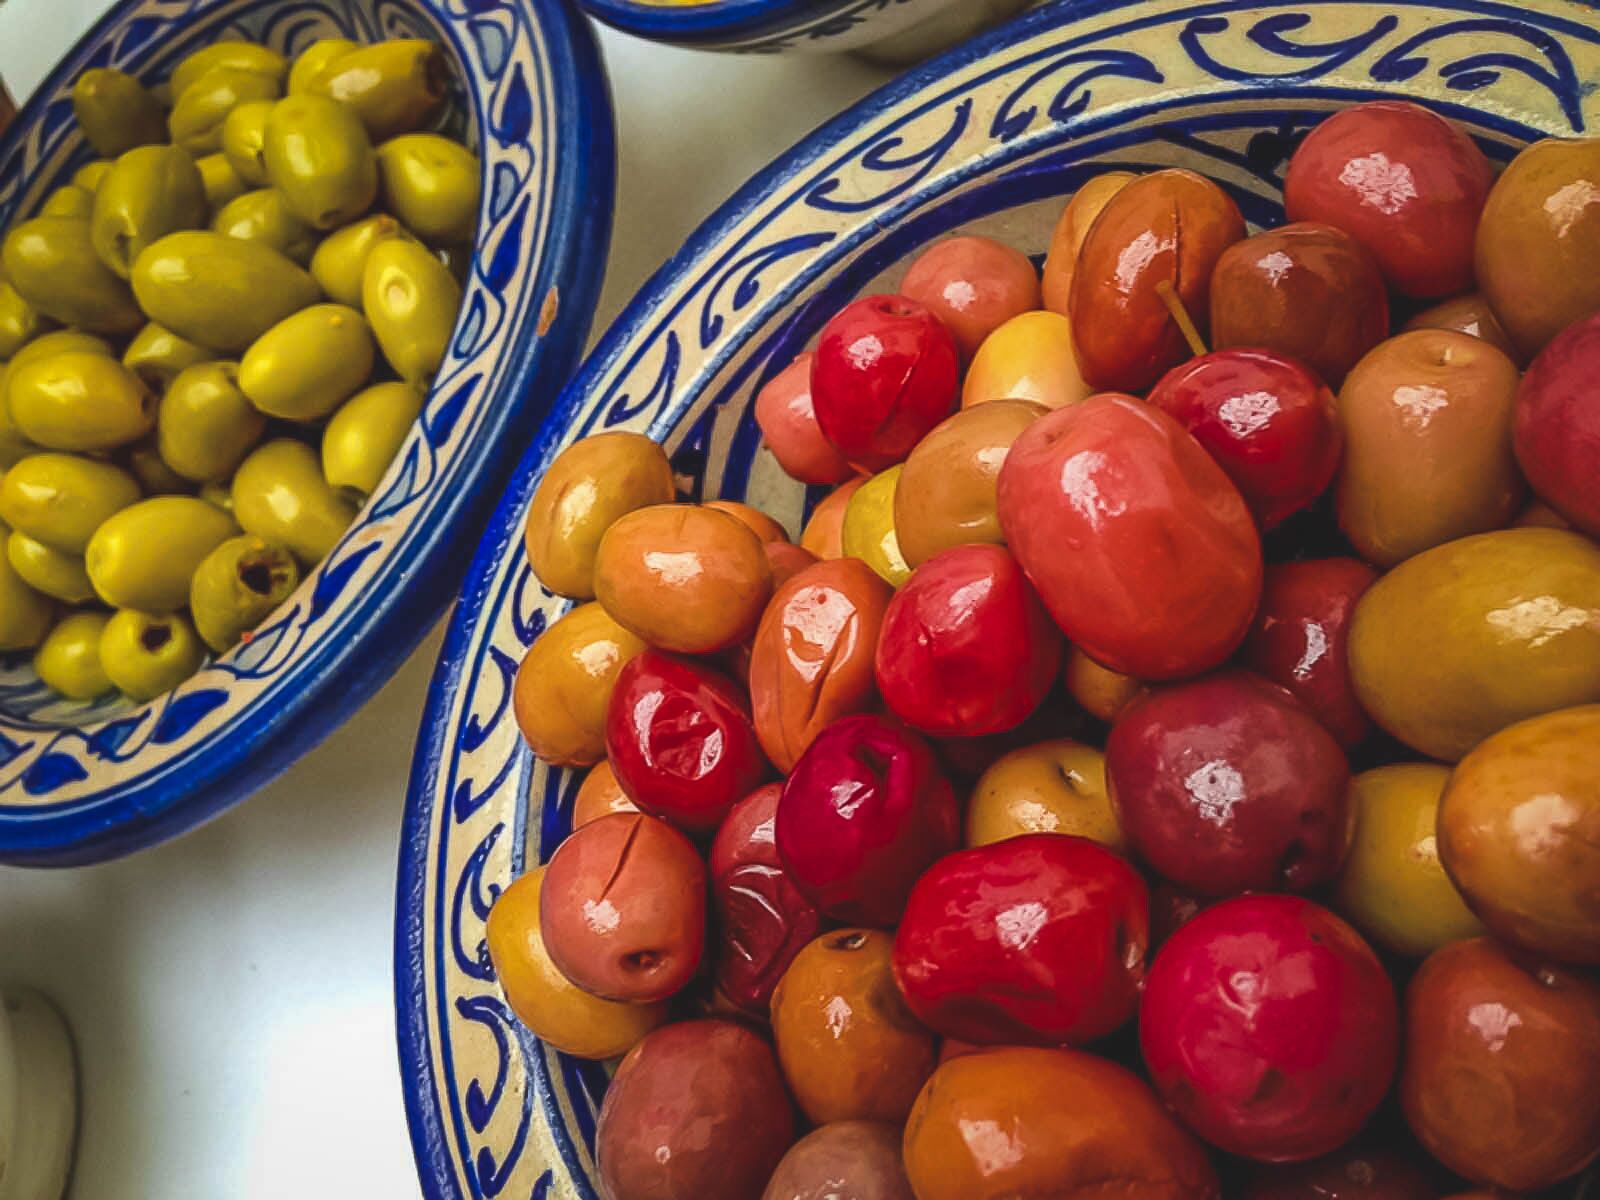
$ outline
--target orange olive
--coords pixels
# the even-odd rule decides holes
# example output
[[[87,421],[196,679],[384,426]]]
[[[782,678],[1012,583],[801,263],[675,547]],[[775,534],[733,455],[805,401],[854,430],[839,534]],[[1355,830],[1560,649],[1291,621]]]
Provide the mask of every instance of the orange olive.
[[[1068,202],[1055,227],[1044,267],[1042,291],[1044,306],[1065,316],[1069,315],[1072,284],[1083,242],[1097,217],[1114,196],[1139,177],[1132,172],[1113,171],[1092,178],[1083,184]]]
[[[1101,665],[1074,645],[1065,657],[1064,678],[1068,691],[1083,709],[1101,721],[1112,722],[1121,710],[1145,691],[1144,685],[1138,680]]]
[[[1480,338],[1495,346],[1520,366],[1523,362],[1522,356],[1481,293],[1472,292],[1447,300],[1418,314],[1406,323],[1404,331],[1424,329],[1440,329],[1449,330]]]
[[[993,239],[979,236],[961,236],[939,241],[919,255],[909,268],[898,292],[928,308],[953,335],[964,358],[970,359],[987,336],[1007,320],[1041,306],[1039,274],[1026,254]]]
[[[593,767],[585,777],[574,800],[571,823],[573,832],[603,816],[618,812],[637,812],[637,808],[622,790],[608,761],[602,760]]]
[[[809,550],[786,541],[769,541],[763,546],[772,575],[775,591],[796,574],[822,560]]]
[[[963,385],[962,408],[968,408],[996,400],[1030,400],[1051,410],[1078,403],[1095,391],[1084,380],[1074,345],[1071,321],[1049,310],[1021,314],[996,329],[977,350]]]
[[[514,681],[513,710],[522,735],[538,758],[557,766],[588,766],[605,758],[604,723],[612,689],[623,665],[646,647],[643,642],[619,625],[598,603],[580,605],[556,622],[536,640],[523,659]]]
[[[1088,838],[1122,853],[1125,844],[1106,786],[1104,755],[1098,749],[1067,739],[1057,739],[1013,750],[991,765],[977,781],[966,815],[966,845],[979,846],[1026,834],[1052,832]]]
[[[789,534],[782,524],[767,514],[749,505],[736,501],[719,499],[704,502],[703,507],[728,514],[738,520],[753,532],[763,544],[771,542],[789,542]]]
[[[842,540],[844,516],[852,496],[867,481],[867,477],[859,476],[842,484],[817,504],[805,526],[800,539],[800,546],[823,560],[838,558],[843,555]]]

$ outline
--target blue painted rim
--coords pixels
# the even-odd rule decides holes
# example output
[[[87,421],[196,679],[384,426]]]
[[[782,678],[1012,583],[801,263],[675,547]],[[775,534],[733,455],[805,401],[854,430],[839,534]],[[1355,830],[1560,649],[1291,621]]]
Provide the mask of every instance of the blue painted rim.
[[[592,30],[570,0],[513,0],[523,18],[542,29],[550,56],[555,127],[553,215],[541,266],[529,294],[560,296],[556,319],[542,336],[525,324],[507,353],[517,364],[489,406],[478,463],[465,469],[467,483],[429,514],[436,533],[402,576],[380,580],[389,590],[360,608],[343,636],[307,666],[299,688],[232,738],[209,738],[190,755],[193,761],[143,784],[54,813],[26,807],[0,805],[0,861],[27,866],[71,866],[120,856],[165,840],[217,815],[262,787],[333,732],[399,668],[450,603],[470,556],[470,537],[498,501],[513,468],[513,452],[531,440],[557,392],[581,354],[592,323],[609,247],[615,195],[615,129],[609,87]],[[120,3],[90,28],[35,91],[0,141],[0,154],[38,117],[46,101],[79,71],[91,48],[124,18]]]
[[[640,37],[688,44],[740,40],[765,33],[776,32],[793,23],[809,20],[826,12],[826,0],[713,0],[708,3],[681,6],[642,3],[638,0],[580,0],[584,8],[596,18],[617,29]]]

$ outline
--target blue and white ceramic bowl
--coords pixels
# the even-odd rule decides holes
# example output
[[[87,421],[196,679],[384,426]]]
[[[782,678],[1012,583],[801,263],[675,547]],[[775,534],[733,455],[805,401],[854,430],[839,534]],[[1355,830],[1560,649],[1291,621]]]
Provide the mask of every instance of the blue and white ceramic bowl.
[[[558,451],[588,433],[616,427],[643,431],[667,444],[684,488],[695,497],[749,497],[796,529],[807,498],[759,445],[750,399],[850,296],[893,287],[918,247],[952,231],[979,231],[1042,252],[1066,194],[1103,169],[1190,166],[1221,181],[1256,225],[1280,221],[1279,176],[1298,135],[1332,108],[1379,95],[1415,98],[1462,122],[1498,160],[1535,137],[1600,130],[1600,25],[1595,8],[1575,0],[1400,0],[1380,5],[1353,0],[1083,0],[1053,4],[903,77],[783,155],[711,219],[627,309],[565,393],[521,467],[480,548],[442,653],[423,723],[405,822],[398,901],[397,992],[400,1043],[410,1119],[425,1190],[430,1197],[596,1197],[591,1144],[607,1072],[541,1046],[511,1016],[485,950],[485,918],[497,894],[528,865],[547,857],[568,828],[577,775],[536,765],[521,742],[509,705],[513,673],[528,644],[567,607],[532,578],[519,538],[524,513],[540,474]]]
[[[80,42],[35,94],[0,143],[0,230],[35,210],[45,194],[92,154],[74,127],[69,97],[72,81],[86,68],[111,64],[154,82],[191,50],[224,37],[257,39],[291,55],[322,36],[341,35],[360,41],[417,35],[442,43],[455,67],[454,128],[480,149],[485,171],[484,201],[472,268],[453,344],[416,427],[360,517],[304,585],[242,646],[150,705],[77,705],[54,701],[23,658],[0,666],[0,861],[35,864],[77,863],[123,854],[184,830],[249,794],[331,731],[390,675],[450,601],[483,522],[583,347],[604,266],[613,191],[613,130],[608,96],[589,29],[565,0],[124,0]]]

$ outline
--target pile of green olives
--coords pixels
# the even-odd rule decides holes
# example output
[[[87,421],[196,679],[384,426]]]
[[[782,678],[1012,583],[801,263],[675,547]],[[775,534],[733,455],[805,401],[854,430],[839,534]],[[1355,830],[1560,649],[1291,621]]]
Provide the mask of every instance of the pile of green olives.
[[[38,677],[65,698],[90,701],[115,690],[142,702],[164,693],[245,639],[332,548],[380,481],[418,414],[453,333],[479,207],[481,170],[474,152],[436,131],[450,77],[441,48],[418,38],[363,45],[337,38],[317,41],[292,61],[266,45],[225,41],[192,52],[155,88],[113,68],[90,69],[76,81],[71,98],[80,129],[98,155],[4,236],[0,262],[0,652],[32,650]]]

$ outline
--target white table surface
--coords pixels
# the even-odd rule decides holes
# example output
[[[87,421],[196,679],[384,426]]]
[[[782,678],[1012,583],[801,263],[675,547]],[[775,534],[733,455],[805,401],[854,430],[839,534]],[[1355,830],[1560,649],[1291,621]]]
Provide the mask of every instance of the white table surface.
[[[82,1117],[74,1200],[230,1200],[234,1198],[411,1197],[419,1195],[399,1089],[392,1002],[392,930],[398,831],[412,746],[441,631],[435,630],[389,685],[344,727],[267,789],[204,828],[128,860],[84,869],[34,873],[0,867],[0,979],[30,983],[52,994],[72,1023],[80,1059]],[[841,58],[748,59],[664,49],[607,32],[601,34],[614,89],[621,149],[616,227],[597,333],[689,231],[751,173],[801,135],[890,76],[886,71]],[[106,5],[105,0],[0,0],[0,73],[20,101]]]

